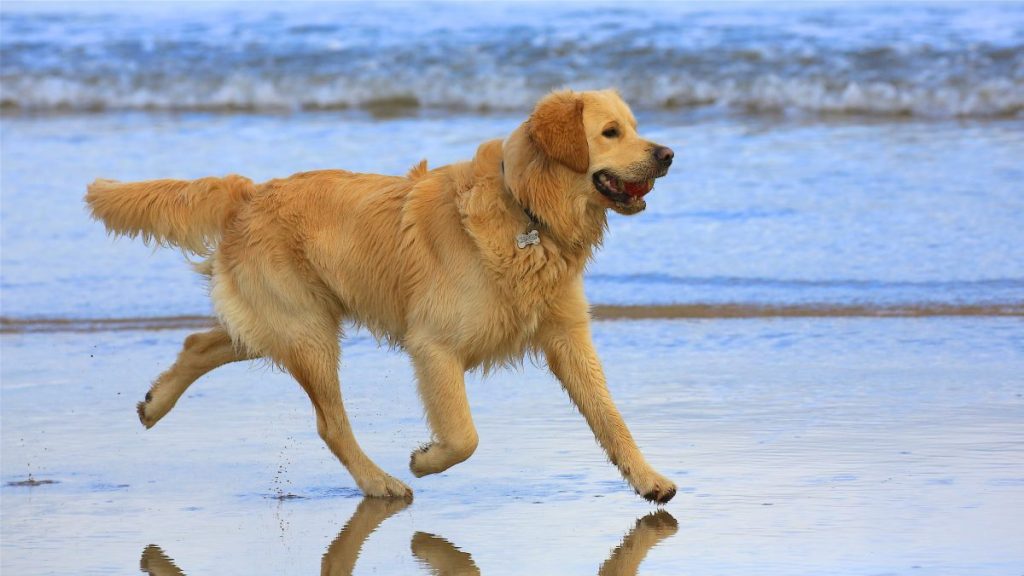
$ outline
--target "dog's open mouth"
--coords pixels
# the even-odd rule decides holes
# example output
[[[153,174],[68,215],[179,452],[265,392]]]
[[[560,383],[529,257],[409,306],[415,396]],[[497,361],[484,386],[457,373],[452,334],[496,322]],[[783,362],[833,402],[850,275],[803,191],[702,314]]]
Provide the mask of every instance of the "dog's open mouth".
[[[604,196],[613,202],[613,208],[620,213],[633,214],[646,209],[646,201],[642,198],[654,188],[654,178],[630,182],[616,176],[607,170],[601,170],[593,174],[593,181],[596,189]]]

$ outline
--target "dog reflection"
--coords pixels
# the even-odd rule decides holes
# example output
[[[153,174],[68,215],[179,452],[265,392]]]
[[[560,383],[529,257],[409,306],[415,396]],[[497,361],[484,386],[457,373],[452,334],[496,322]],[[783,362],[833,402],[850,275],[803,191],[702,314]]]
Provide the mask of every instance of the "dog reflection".
[[[149,545],[143,551],[140,563],[140,570],[146,572],[152,576],[186,576],[163,551],[159,546],[153,545]]]
[[[412,538],[411,547],[413,555],[436,576],[479,576],[480,572],[472,559],[471,555],[458,549],[444,538],[423,532],[416,532]]]
[[[389,499],[366,497],[360,503],[352,516],[324,554],[321,567],[321,576],[347,576],[353,573],[355,563],[364,542],[379,526],[383,521],[407,507],[410,503],[401,499]]]
[[[363,543],[384,521],[407,507],[409,503],[403,500],[392,499],[364,498],[352,516],[324,554],[321,566],[321,576],[351,576]],[[675,534],[678,528],[676,520],[666,511],[660,510],[639,519],[599,569],[598,576],[624,576],[635,575],[639,566],[651,548]],[[412,554],[436,576],[476,576],[481,573],[469,553],[460,550],[444,538],[423,532],[416,532],[411,539]],[[141,570],[153,576],[186,576],[158,546],[150,545],[144,549],[140,564]]]
[[[633,528],[628,532],[619,546],[613,550],[611,556],[603,563],[598,572],[599,576],[635,575],[640,564],[646,556],[649,550],[667,538],[675,534],[678,528],[678,524],[672,515],[663,510],[649,514],[637,520]]]

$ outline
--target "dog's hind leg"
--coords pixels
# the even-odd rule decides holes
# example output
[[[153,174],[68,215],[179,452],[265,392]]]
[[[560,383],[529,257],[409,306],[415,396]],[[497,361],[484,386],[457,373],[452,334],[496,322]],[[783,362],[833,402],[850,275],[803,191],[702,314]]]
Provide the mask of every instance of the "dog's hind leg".
[[[298,381],[310,397],[316,413],[318,432],[333,453],[347,469],[366,496],[377,497],[412,499],[412,490],[400,481],[382,471],[362,450],[358,444],[346,414],[342,399],[338,374],[338,365],[340,350],[337,332],[320,334],[310,322],[308,335],[291,343],[287,351],[278,360]]]
[[[157,378],[146,395],[145,400],[136,406],[140,420],[146,428],[151,428],[172,409],[181,396],[193,382],[208,372],[227,363],[255,358],[236,348],[228,334],[221,325],[210,331],[192,334],[185,339],[184,345],[174,364]]]
[[[456,356],[436,345],[425,345],[410,347],[417,376],[419,391],[425,407],[428,421],[434,436],[433,442],[412,453],[409,468],[418,477],[443,471],[469,458],[477,448],[478,436],[472,418],[464,384],[464,367]]]

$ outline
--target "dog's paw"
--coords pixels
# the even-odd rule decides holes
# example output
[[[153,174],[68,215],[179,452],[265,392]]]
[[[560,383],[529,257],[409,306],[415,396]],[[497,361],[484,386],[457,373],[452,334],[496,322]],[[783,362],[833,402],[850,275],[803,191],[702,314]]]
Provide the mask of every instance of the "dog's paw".
[[[361,481],[356,481],[366,497],[383,498],[396,498],[410,503],[413,499],[413,491],[406,484],[387,474],[381,474],[381,475]]]
[[[429,453],[434,443],[426,443],[411,453],[409,467],[411,472],[418,478],[431,474],[435,472],[434,467],[429,465]]]
[[[475,452],[478,442],[477,436],[474,434],[457,443],[430,442],[413,451],[410,457],[410,470],[417,477],[443,472],[451,467],[468,459]]]
[[[158,404],[155,400],[151,391],[146,393],[145,400],[137,403],[137,411],[139,419],[143,426],[148,429],[153,427],[169,410],[169,408],[159,409]]]
[[[137,403],[137,411],[139,419],[145,428],[149,429],[156,423],[156,419],[151,418],[147,413],[147,407],[150,401],[148,400]],[[148,394],[146,398],[149,398]]]
[[[637,494],[649,501],[659,504],[664,504],[671,500],[676,494],[676,486],[671,480],[659,474],[652,471],[638,481],[631,479],[631,482]]]

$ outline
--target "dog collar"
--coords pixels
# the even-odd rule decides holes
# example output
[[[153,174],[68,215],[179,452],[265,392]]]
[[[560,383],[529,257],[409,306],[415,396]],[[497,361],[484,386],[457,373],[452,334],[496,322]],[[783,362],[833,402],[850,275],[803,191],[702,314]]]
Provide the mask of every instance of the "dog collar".
[[[529,246],[540,244],[539,231],[540,220],[526,207],[521,204],[515,197],[510,190],[504,180],[504,162],[502,159],[501,163],[502,183],[503,187],[516,204],[523,210],[530,222],[526,232],[522,233],[516,235],[516,244],[519,249],[524,249]]]

